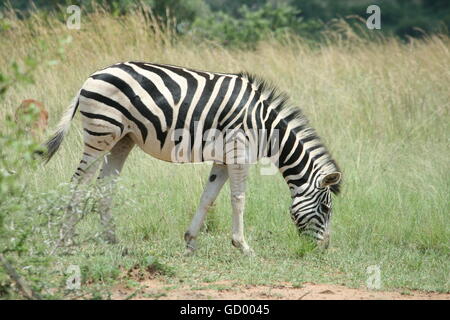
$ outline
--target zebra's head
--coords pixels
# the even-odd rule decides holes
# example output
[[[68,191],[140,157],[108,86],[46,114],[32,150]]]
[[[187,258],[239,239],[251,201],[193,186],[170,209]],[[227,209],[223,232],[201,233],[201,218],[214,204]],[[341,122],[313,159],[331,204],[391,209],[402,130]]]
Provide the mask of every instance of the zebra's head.
[[[298,229],[299,233],[311,236],[317,243],[321,247],[328,248],[330,239],[330,226],[332,211],[332,200],[331,193],[337,193],[341,176],[340,171],[331,173],[318,175],[314,182],[309,185],[303,185],[296,190],[293,195],[293,203],[291,207],[291,216]]]

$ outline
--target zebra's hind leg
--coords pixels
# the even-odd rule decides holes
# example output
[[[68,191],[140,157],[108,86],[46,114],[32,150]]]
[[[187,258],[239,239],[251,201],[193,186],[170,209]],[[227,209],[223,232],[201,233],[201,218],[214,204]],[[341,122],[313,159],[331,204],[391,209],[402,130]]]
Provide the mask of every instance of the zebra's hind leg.
[[[80,204],[86,193],[85,184],[91,181],[101,162],[100,160],[104,153],[101,150],[93,149],[85,145],[84,153],[79,165],[72,178],[72,184],[74,189],[71,200],[66,209],[65,216],[63,219],[63,225],[60,232],[60,242],[70,246],[73,242],[73,238],[75,230],[75,226],[81,218],[82,214]]]
[[[192,220],[191,224],[189,228],[186,232],[184,237],[186,242],[186,250],[185,254],[188,255],[192,254],[196,249],[196,238],[203,224],[208,210],[211,205],[217,197],[228,177],[227,169],[225,165],[213,164],[208,180],[201,197],[199,206]]]
[[[245,195],[246,179],[248,174],[249,166],[248,164],[230,164],[228,167],[228,172],[230,180],[231,201],[233,213],[232,222],[232,245],[240,249],[244,254],[253,255],[253,251],[247,243],[244,237],[244,221],[243,219],[245,203]]]
[[[127,135],[116,144],[105,158],[103,164],[99,177],[98,185],[100,192],[100,197],[98,205],[101,223],[103,230],[103,239],[109,243],[116,243],[117,241],[111,208],[111,204],[117,178],[122,170],[124,163],[135,144],[129,136]]]

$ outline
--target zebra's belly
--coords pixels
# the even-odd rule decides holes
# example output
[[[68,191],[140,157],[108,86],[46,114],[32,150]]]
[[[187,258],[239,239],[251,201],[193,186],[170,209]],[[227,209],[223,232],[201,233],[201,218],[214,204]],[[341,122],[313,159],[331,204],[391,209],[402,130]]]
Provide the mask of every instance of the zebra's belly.
[[[255,163],[259,160],[260,156],[257,152],[259,146],[255,145],[246,145],[238,148],[234,143],[228,143],[223,140],[213,140],[203,139],[203,134],[192,137],[189,136],[188,130],[183,131],[186,134],[176,134],[170,129],[166,134],[165,140],[161,142],[156,135],[150,134],[144,143],[141,141],[135,141],[144,152],[157,159],[174,163],[190,163],[213,162],[223,164],[230,164],[234,163],[251,164]]]
[[[196,163],[212,161],[224,164],[223,149],[220,144],[215,144],[207,142],[202,143],[202,139],[199,139],[188,137],[187,130],[185,135],[181,134],[174,134],[173,130],[170,130],[165,133],[166,135],[163,141],[159,140],[157,136],[151,133],[143,143],[142,139],[133,138],[136,143],[144,152],[157,159],[169,162],[178,163]]]

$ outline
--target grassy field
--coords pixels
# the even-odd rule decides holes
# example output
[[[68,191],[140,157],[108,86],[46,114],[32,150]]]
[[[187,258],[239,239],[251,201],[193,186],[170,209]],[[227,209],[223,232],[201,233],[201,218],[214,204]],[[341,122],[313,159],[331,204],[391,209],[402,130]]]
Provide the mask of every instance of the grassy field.
[[[148,265],[154,266],[165,280],[175,285],[181,282],[191,284],[229,280],[253,284],[268,284],[286,281],[296,285],[306,282],[342,284],[352,287],[365,287],[368,266],[380,266],[382,289],[419,290],[449,292],[450,196],[450,138],[450,38],[435,36],[405,44],[393,39],[380,39],[369,42],[348,33],[333,34],[329,44],[312,48],[297,39],[282,44],[272,41],[261,43],[255,51],[238,51],[199,41],[179,40],[164,32],[150,33],[150,22],[138,14],[120,19],[98,13],[82,21],[81,30],[69,30],[54,18],[46,22],[37,16],[26,21],[11,19],[11,29],[0,34],[0,71],[31,53],[41,59],[51,60],[56,57],[60,41],[70,35],[73,39],[66,47],[63,61],[53,66],[41,65],[35,71],[36,84],[17,86],[8,91],[0,109],[0,121],[13,112],[23,99],[32,98],[43,102],[49,110],[51,128],[55,125],[72,98],[90,73],[115,62],[133,60],[167,63],[220,72],[237,72],[244,70],[260,75],[278,86],[302,109],[331,151],[343,171],[344,182],[342,194],[334,200],[334,216],[331,248],[325,252],[304,250],[288,212],[290,201],[289,191],[281,175],[261,176],[257,167],[253,167],[249,179],[245,219],[247,240],[256,252],[256,257],[246,257],[231,246],[231,209],[228,185],[224,188],[214,209],[207,218],[207,227],[199,238],[199,250],[194,257],[183,257],[183,235],[195,210],[209,171],[209,165],[177,165],[158,161],[135,148],[126,164],[113,208],[121,244],[107,245],[96,239],[84,241],[76,251],[48,255],[43,233],[36,232],[28,241],[43,250],[28,253],[46,261],[40,273],[51,286],[64,286],[65,271],[69,265],[81,266],[84,287],[97,288],[97,297],[107,297],[109,288],[117,281],[128,281],[130,286],[137,286],[135,279],[127,278],[126,271],[135,267],[145,273]],[[67,187],[58,185],[68,182],[81,156],[82,135],[77,117],[61,150],[49,164],[27,173],[28,191],[36,211],[56,210]],[[98,215],[88,214],[79,226],[80,238],[85,239],[99,231]],[[46,50],[37,49],[41,40],[46,43]]]

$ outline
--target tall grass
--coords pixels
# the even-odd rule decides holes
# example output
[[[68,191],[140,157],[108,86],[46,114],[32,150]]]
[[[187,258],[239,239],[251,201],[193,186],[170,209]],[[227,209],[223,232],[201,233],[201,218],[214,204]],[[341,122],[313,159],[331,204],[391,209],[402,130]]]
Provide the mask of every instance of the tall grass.
[[[190,37],[179,38],[155,24],[150,14],[141,10],[119,18],[100,11],[81,18],[81,31],[70,30],[55,17],[44,17],[38,12],[26,20],[19,20],[11,13],[5,15],[11,29],[0,32],[0,71],[4,71],[11,61],[21,59],[32,51],[47,57],[56,56],[62,38],[73,37],[62,62],[50,68],[45,64],[37,68],[34,85],[16,87],[8,93],[0,111],[0,121],[13,112],[24,98],[33,98],[43,102],[50,111],[50,125],[55,125],[63,111],[89,74],[110,64],[125,60],[139,60],[179,65],[219,72],[238,72],[244,70],[260,75],[288,93],[294,103],[302,109],[325,142],[343,170],[344,184],[342,195],[335,199],[332,247],[327,254],[299,254],[296,234],[287,212],[290,200],[288,189],[280,176],[261,176],[256,168],[252,169],[249,183],[246,216],[246,234],[257,255],[255,260],[242,259],[229,245],[230,209],[227,186],[222,193],[216,208],[209,217],[207,232],[201,235],[199,252],[196,258],[186,260],[179,255],[183,247],[182,236],[196,207],[209,169],[204,165],[177,165],[160,162],[135,149],[125,166],[114,211],[123,244],[131,248],[138,260],[150,253],[159,255],[164,262],[173,266],[178,277],[203,281],[227,278],[256,282],[281,280],[294,281],[336,281],[358,286],[364,285],[366,266],[375,264],[381,266],[384,286],[449,291],[449,213],[450,168],[449,164],[450,82],[450,39],[446,36],[434,36],[405,43],[393,38],[370,41],[354,36],[331,34],[327,44],[313,47],[296,37],[282,43],[270,40],[260,43],[256,50],[246,51],[231,49]],[[80,158],[82,138],[79,124],[76,118],[71,133],[59,154],[46,166],[29,174],[31,190],[38,193],[54,190],[58,184],[69,180]],[[104,249],[93,248],[89,258],[82,253],[69,261],[83,264],[91,277],[104,280],[111,268],[116,270],[132,258],[122,258],[116,246]],[[45,50],[39,51],[41,41],[45,44]],[[84,228],[92,228],[91,223],[86,221]]]

